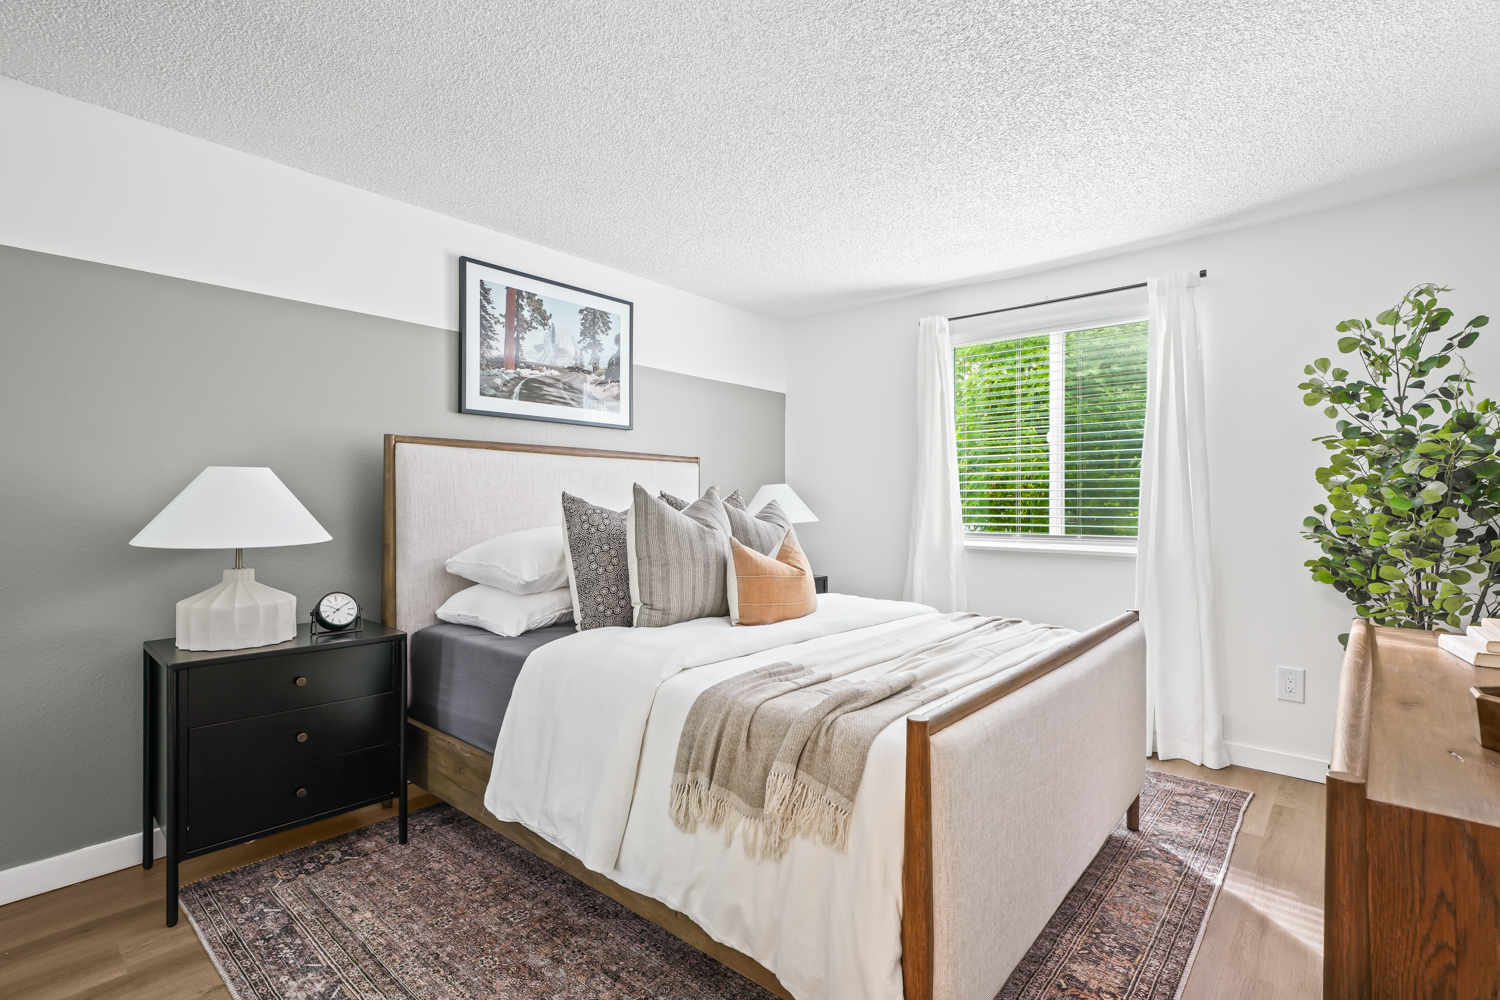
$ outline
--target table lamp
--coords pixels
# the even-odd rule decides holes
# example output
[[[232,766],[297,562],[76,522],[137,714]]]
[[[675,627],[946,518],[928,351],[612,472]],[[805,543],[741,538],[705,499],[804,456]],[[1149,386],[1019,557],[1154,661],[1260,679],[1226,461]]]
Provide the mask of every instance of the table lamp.
[[[311,544],[332,538],[269,468],[241,467],[207,467],[128,543],[134,546],[179,549],[235,549],[235,568],[223,570],[223,582],[176,604],[176,647],[185,650],[230,650],[266,645],[294,639],[297,631],[296,597],[255,581],[253,569],[243,567],[243,549]]]
[[[793,523],[816,522],[818,518],[797,495],[787,483],[764,485],[760,487],[747,508],[749,513],[754,514],[774,499]]]

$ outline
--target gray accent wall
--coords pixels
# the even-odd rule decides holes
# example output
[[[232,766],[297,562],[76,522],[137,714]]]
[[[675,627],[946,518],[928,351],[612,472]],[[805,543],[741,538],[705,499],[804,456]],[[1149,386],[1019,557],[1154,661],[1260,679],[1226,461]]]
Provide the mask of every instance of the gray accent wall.
[[[631,432],[457,413],[457,333],[36,252],[0,247],[0,637],[0,801],[7,803],[0,839],[0,870],[139,832],[141,763],[140,705],[141,641],[173,634],[175,602],[218,582],[233,553],[136,549],[126,542],[207,465],[269,465],[332,535],[333,542],[245,553],[259,580],[296,594],[302,615],[327,590],[345,589],[378,617],[381,582],[382,440],[385,433],[570,445],[702,457],[703,482],[752,492],[763,483],[784,481],[784,395],[638,366],[635,428]]]

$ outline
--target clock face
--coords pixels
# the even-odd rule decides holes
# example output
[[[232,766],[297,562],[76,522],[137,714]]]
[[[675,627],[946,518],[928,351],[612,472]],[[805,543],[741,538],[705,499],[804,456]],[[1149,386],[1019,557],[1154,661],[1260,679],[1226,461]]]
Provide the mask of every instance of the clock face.
[[[320,623],[326,628],[340,629],[348,626],[354,621],[359,611],[357,603],[349,594],[334,592],[323,597],[319,602],[317,608],[317,616]]]

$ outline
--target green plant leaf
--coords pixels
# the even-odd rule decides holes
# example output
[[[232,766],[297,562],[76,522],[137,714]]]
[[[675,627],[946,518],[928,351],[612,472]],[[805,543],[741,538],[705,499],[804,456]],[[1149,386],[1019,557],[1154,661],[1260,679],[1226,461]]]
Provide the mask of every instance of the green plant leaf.
[[[1359,337],[1343,337],[1338,340],[1337,345],[1339,352],[1347,354],[1356,351],[1360,346],[1362,342]],[[1349,329],[1347,323],[1340,323],[1338,327],[1339,332],[1343,332]]]

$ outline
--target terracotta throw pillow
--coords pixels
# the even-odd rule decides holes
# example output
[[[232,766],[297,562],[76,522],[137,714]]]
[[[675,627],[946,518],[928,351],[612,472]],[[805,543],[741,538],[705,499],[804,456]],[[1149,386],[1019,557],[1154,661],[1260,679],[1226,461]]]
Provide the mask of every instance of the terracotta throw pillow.
[[[817,610],[818,602],[809,562],[800,547],[793,531],[788,530],[780,547],[774,556],[763,555],[732,538],[730,542],[731,556],[728,577],[728,588],[732,625],[760,625],[800,618]]]

